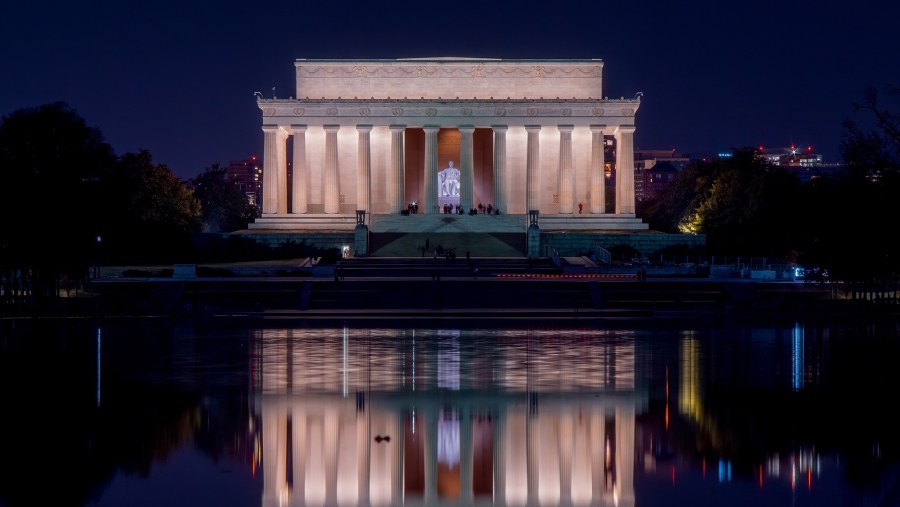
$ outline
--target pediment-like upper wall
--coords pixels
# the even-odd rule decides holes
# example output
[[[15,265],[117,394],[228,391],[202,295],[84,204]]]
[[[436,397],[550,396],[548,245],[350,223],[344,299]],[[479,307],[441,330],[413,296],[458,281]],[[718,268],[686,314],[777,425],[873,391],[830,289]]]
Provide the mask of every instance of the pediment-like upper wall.
[[[325,99],[375,98],[476,99],[506,98],[519,99],[561,98],[568,99],[602,99],[602,60],[510,60],[470,58],[424,58],[420,59],[375,60],[307,60],[299,59],[295,62],[297,86],[296,98]]]

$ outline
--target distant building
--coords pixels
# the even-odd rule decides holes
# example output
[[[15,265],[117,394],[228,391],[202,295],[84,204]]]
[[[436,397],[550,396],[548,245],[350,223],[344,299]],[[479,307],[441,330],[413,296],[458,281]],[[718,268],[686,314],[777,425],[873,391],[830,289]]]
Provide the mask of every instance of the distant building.
[[[262,170],[256,156],[253,156],[249,159],[243,160],[231,161],[226,168],[226,172],[228,179],[237,183],[242,192],[247,196],[248,201],[259,209],[262,201]]]
[[[789,148],[759,148],[760,156],[774,165],[785,167],[815,167],[823,165],[823,159],[821,155],[813,153],[811,145],[804,150],[793,146]]]
[[[686,155],[676,154],[674,149],[669,150],[635,150],[635,197],[638,202],[657,197],[674,179],[676,174],[690,163],[691,159]]]

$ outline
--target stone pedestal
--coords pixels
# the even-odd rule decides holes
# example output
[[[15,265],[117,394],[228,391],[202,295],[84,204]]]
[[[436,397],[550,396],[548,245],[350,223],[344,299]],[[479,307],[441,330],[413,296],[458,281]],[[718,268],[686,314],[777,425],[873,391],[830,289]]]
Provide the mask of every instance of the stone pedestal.
[[[368,252],[368,233],[369,231],[367,226],[363,224],[357,224],[354,230],[354,256],[359,257],[367,256]]]
[[[540,227],[536,224],[530,224],[527,230],[527,258],[540,258]]]

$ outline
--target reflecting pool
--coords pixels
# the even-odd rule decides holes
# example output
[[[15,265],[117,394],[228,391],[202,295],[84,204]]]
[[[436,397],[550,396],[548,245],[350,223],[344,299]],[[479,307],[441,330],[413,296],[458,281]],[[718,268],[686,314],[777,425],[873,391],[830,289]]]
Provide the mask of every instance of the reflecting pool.
[[[900,504],[900,465],[895,404],[900,343],[900,321],[617,322],[428,325],[414,320],[397,325],[258,321],[80,320],[0,320],[4,451],[0,505],[183,506],[591,505],[596,506],[883,506]]]

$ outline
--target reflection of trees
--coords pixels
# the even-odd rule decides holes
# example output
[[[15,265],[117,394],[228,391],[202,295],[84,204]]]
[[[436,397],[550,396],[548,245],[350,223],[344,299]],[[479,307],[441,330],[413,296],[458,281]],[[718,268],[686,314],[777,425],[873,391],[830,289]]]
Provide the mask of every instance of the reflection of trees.
[[[111,359],[104,364],[100,407],[96,400],[96,341],[84,337],[96,335],[92,324],[66,322],[62,325],[37,321],[33,324],[2,322],[0,353],[0,394],[4,402],[4,416],[0,418],[0,429],[5,439],[0,485],[0,505],[12,507],[23,505],[81,506],[98,497],[117,473],[148,475],[154,464],[167,460],[174,452],[193,443],[212,456],[224,455],[246,428],[246,418],[234,414],[246,413],[246,398],[236,395],[206,396],[202,406],[200,392],[209,392],[212,384],[231,390],[246,379],[227,368],[211,378],[199,378],[190,366],[178,366],[175,357],[185,358],[184,350],[173,351],[172,329],[150,325],[129,328],[127,337],[115,336],[113,331],[104,334],[104,355]],[[199,358],[191,363],[242,364],[233,360],[231,347],[210,348],[203,338],[185,341]],[[173,378],[147,382],[147,372],[176,371],[182,379],[176,384]],[[235,401],[227,407],[214,401],[223,398]]]

